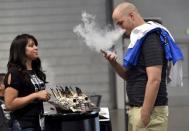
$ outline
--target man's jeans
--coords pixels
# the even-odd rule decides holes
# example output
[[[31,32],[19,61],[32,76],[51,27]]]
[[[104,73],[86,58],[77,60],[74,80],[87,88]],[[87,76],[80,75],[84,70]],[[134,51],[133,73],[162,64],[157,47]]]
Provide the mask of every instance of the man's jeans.
[[[128,112],[129,121],[128,124],[128,130],[131,131],[153,131],[151,130],[156,131],[167,131],[168,125],[168,106],[155,106],[152,112],[149,124],[145,127],[141,119],[141,107],[131,107]]]

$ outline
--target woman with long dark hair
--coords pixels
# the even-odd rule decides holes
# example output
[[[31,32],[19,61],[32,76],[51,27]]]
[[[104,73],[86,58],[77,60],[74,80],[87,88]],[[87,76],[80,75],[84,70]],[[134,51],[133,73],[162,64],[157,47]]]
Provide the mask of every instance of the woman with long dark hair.
[[[12,112],[11,116],[13,121],[12,127],[12,131],[40,131],[39,117],[43,112],[43,101],[46,101],[50,99],[50,94],[45,90],[46,76],[42,70],[41,63],[40,59],[38,55],[38,43],[35,37],[31,35],[27,34],[21,34],[23,35],[18,35],[13,41],[11,45],[10,50],[9,60],[7,65],[8,71],[5,78],[5,88],[6,86],[5,95],[5,103],[7,110],[13,111]]]

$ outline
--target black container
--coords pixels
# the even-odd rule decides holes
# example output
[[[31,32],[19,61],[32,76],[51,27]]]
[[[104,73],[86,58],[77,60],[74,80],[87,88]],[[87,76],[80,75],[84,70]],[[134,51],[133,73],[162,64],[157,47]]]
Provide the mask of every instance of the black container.
[[[77,113],[66,113],[64,114],[62,113],[50,115],[45,115],[45,131],[100,131],[99,119],[99,115],[98,112],[94,111],[93,112]]]

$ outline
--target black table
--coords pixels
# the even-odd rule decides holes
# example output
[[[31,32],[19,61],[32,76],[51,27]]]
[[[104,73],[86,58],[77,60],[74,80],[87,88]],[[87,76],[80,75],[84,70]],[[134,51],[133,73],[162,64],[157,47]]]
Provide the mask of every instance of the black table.
[[[79,113],[60,113],[48,115],[44,115],[45,121],[45,131],[100,131],[99,119],[99,115],[98,112],[94,111],[93,112]]]

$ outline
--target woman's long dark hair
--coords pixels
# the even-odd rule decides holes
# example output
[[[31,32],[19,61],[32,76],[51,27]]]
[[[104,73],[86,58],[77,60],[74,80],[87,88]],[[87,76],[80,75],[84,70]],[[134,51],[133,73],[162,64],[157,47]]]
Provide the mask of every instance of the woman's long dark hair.
[[[29,39],[33,40],[36,46],[38,45],[38,43],[35,37],[31,35],[27,34],[21,34],[23,35],[18,35],[12,42],[11,46],[10,47],[10,52],[8,64],[7,63],[8,73],[12,68],[16,68],[22,75],[25,82],[30,82],[29,75],[27,72],[26,64],[26,60],[27,58],[25,50]],[[42,70],[41,63],[41,62],[40,58],[36,58],[38,59],[32,60],[32,69],[36,74],[42,81],[46,82],[46,76]]]

